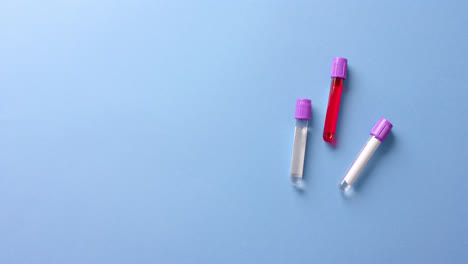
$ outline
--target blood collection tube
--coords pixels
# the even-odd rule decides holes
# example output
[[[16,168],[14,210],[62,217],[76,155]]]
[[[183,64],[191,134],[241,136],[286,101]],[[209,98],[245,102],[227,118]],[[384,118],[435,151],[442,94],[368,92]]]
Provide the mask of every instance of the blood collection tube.
[[[308,128],[308,121],[311,117],[311,100],[307,99],[297,99],[295,113],[296,122],[293,149],[292,159],[291,170],[290,176],[291,184],[297,187],[301,186],[303,175],[303,170],[306,147],[307,136]]]
[[[344,192],[348,191],[351,187],[369,160],[382,142],[383,142],[390,132],[393,126],[389,121],[382,117],[373,128],[370,133],[371,135],[367,142],[352,164],[339,184],[339,189]]]
[[[327,142],[334,142],[335,138],[335,134],[337,122],[339,111],[340,103],[343,87],[343,82],[347,76],[347,58],[335,57],[332,64],[331,76],[332,80],[330,89],[328,105],[325,122],[323,135],[323,139]]]

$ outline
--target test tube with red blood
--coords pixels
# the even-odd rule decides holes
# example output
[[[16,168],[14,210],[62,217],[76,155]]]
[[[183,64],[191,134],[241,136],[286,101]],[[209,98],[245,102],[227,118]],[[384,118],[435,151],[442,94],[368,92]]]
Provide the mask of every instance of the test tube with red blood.
[[[325,122],[323,135],[323,139],[327,142],[334,143],[335,141],[335,135],[338,116],[342,92],[343,90],[343,83],[347,76],[347,58],[336,57],[333,59],[331,75],[332,80],[330,90],[328,105]]]

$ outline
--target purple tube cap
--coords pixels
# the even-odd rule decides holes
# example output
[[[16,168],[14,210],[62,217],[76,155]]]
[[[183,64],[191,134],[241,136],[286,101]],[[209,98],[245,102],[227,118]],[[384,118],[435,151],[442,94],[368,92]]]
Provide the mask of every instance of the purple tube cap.
[[[307,99],[303,99],[299,98],[301,99],[297,99],[295,113],[295,118],[297,119],[306,120],[310,120],[311,116],[311,100]]]
[[[347,77],[347,60],[346,58],[336,57],[333,60],[332,64],[331,77],[334,78],[336,77],[344,79],[348,78]]]
[[[381,118],[373,128],[370,133],[370,134],[374,136],[382,142],[384,141],[389,134],[393,126],[389,121],[384,118]]]

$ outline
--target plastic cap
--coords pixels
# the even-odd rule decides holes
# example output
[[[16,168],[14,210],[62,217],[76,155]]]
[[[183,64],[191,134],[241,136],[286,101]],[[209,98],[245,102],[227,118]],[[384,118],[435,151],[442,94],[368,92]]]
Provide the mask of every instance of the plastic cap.
[[[339,78],[346,79],[347,75],[347,60],[346,58],[336,57],[333,60],[331,73],[331,77],[333,78],[337,77]]]
[[[295,118],[297,119],[306,120],[310,120],[311,116],[311,100],[307,99],[297,99],[295,113]]]
[[[381,118],[373,128],[370,133],[370,134],[374,136],[382,142],[384,141],[389,134],[393,126],[389,121],[384,118]]]

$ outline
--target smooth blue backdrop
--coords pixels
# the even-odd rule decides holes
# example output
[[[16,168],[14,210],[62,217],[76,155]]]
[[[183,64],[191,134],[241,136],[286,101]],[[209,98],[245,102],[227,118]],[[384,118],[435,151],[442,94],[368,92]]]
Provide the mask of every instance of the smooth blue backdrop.
[[[93,1],[89,0],[49,1],[1,1],[0,14],[0,263],[326,263],[468,263],[468,160],[467,143],[468,1],[342,1]],[[306,191],[297,193],[288,182],[293,139],[295,99],[299,97],[312,98],[313,111],[305,166]],[[370,129],[382,115],[394,123],[393,133],[373,158],[350,196],[341,196],[336,185],[368,137]],[[322,142],[322,132],[329,90],[332,57],[341,56],[349,59],[349,79],[343,97],[338,127],[338,144],[335,149]]]

